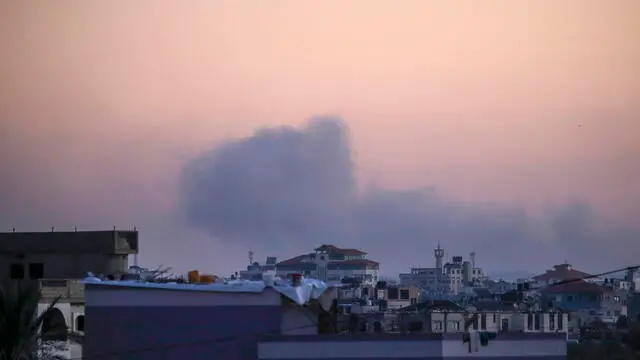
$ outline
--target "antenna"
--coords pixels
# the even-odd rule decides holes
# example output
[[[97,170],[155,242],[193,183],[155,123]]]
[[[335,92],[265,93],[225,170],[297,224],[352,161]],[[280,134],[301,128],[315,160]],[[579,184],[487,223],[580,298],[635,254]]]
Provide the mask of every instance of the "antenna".
[[[55,227],[52,227],[51,230],[53,233],[55,231]]]
[[[77,226],[74,226],[74,232],[77,232]]]
[[[253,250],[249,250],[248,252],[248,256],[249,262],[250,265],[254,263],[254,252]]]
[[[476,259],[476,254],[475,252],[471,252],[470,254],[470,258],[472,265],[472,269],[475,269],[476,268],[475,257]]]

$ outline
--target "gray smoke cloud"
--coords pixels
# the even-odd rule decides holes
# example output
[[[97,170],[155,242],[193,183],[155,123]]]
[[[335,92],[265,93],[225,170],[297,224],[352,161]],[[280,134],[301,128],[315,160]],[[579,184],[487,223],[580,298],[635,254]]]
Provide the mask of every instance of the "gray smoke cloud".
[[[347,126],[341,118],[324,117],[311,120],[301,128],[285,127],[263,129],[246,138],[230,140],[195,158],[184,167],[181,178],[181,202],[187,221],[219,239],[258,248],[283,247],[293,244],[309,249],[322,243],[331,243],[347,247],[362,247],[382,261],[400,263],[397,268],[430,263],[433,246],[440,240],[450,251],[465,254],[474,250],[494,269],[549,266],[565,259],[595,266],[610,266],[634,260],[629,253],[638,253],[640,245],[632,240],[640,234],[637,229],[622,228],[602,222],[590,206],[583,202],[573,202],[564,206],[547,209],[542,216],[534,216],[518,206],[462,204],[444,199],[434,190],[395,191],[380,189],[358,192]]]

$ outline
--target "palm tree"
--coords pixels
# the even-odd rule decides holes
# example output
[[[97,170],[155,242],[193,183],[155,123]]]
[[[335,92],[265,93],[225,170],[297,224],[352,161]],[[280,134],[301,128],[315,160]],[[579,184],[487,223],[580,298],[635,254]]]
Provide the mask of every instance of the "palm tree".
[[[52,337],[56,338],[66,337],[67,331],[66,326],[52,321],[45,335],[42,331],[43,325],[53,315],[54,311],[59,311],[54,307],[60,298],[53,300],[42,313],[38,315],[38,305],[41,300],[41,294],[39,284],[35,282],[19,280],[13,280],[0,285],[0,360],[32,360],[42,358],[42,342]]]

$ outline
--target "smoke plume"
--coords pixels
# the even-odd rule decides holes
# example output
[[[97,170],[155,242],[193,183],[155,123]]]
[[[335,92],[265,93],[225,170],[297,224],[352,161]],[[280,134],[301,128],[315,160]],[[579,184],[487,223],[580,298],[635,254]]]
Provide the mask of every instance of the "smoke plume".
[[[518,206],[465,204],[443,199],[434,191],[418,190],[396,191],[378,189],[358,193],[348,130],[344,121],[338,118],[315,118],[301,128],[284,127],[263,129],[246,138],[231,140],[192,160],[184,167],[181,179],[181,198],[184,212],[191,223],[223,241],[237,242],[256,248],[282,247],[292,245],[309,249],[322,243],[330,243],[347,247],[361,247],[385,261],[422,261],[424,266],[431,262],[431,250],[438,241],[447,246],[451,253],[475,251],[494,268],[531,266],[536,268],[567,259],[595,264],[605,264],[598,254],[606,250],[618,263],[633,260],[627,254],[640,248],[632,239],[639,232],[597,221],[598,217],[587,203],[577,202],[547,210],[540,216],[534,216]]]

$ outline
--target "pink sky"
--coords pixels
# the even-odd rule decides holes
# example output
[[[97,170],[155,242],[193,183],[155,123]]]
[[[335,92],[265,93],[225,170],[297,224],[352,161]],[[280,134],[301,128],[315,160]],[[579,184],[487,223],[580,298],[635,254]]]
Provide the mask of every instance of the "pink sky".
[[[533,208],[545,202],[578,197],[588,200],[609,217],[630,222],[640,210],[640,66],[640,2],[635,0],[407,1],[143,1],[81,1],[29,2],[0,2],[0,134],[3,169],[12,169],[7,194],[2,194],[4,222],[45,229],[54,224],[71,224],[79,218],[89,226],[111,227],[113,223],[160,223],[172,210],[175,177],[183,161],[196,150],[205,149],[224,138],[249,135],[256,127],[283,124],[298,124],[314,114],[339,114],[350,124],[362,183],[396,188],[436,186],[445,195],[460,201],[518,202]],[[149,259],[166,262],[172,252],[148,245]]]

